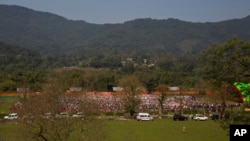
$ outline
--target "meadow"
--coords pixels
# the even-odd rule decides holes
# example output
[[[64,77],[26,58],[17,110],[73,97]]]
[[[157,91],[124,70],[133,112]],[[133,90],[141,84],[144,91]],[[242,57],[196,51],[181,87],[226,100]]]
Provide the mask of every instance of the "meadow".
[[[0,97],[0,110],[1,114],[8,113],[9,113],[9,109],[12,104],[13,106],[13,103],[17,102],[19,99],[16,97],[1,96]]]
[[[221,129],[219,123],[211,120],[205,121],[191,121],[193,120],[185,121],[174,121],[171,119],[162,119],[160,120],[155,120],[151,122],[147,122],[129,121],[119,121],[107,122],[108,129],[108,133],[109,141],[163,141],[167,140],[172,141],[228,141],[230,136],[227,136],[227,132]],[[183,126],[185,126],[185,132],[183,132]]]
[[[223,130],[219,127],[219,123],[211,120],[205,121],[191,121],[193,120],[185,121],[174,121],[171,119],[158,119],[151,122],[145,121],[142,122],[134,120],[122,121],[108,121],[110,120],[105,121],[107,137],[107,141],[164,141],[168,140],[175,141],[229,141],[229,137],[227,132]],[[9,123],[5,124],[0,124],[0,139],[4,139],[6,141],[14,141],[18,138],[21,141],[22,133],[19,129],[19,125],[14,123]],[[183,126],[185,126],[185,132],[183,132]]]

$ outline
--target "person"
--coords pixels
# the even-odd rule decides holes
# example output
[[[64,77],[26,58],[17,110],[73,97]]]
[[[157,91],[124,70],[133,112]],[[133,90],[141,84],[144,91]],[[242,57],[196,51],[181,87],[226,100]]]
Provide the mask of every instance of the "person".
[[[186,130],[185,126],[183,126],[182,131],[184,134],[186,131]]]

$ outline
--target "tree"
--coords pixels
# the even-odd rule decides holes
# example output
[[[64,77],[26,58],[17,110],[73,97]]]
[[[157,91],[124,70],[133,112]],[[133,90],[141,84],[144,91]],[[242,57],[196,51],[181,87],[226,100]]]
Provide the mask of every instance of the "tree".
[[[145,69],[141,71],[136,73],[136,76],[137,74],[140,78],[140,80],[145,88],[146,88],[148,93],[150,94],[153,90],[154,91],[159,82],[160,78],[159,73],[156,71],[154,71]]]
[[[65,94],[64,87],[64,83],[63,79],[54,78],[50,78],[46,84],[42,93],[37,95],[32,95],[22,100],[22,107],[20,112],[20,116],[25,118],[21,120],[22,130],[27,138],[34,139],[40,141],[47,141],[51,140],[58,141],[65,141],[69,140],[74,136],[75,140],[90,140],[95,139],[100,140],[100,134],[103,141],[104,139],[104,134],[99,133],[104,131],[100,122],[100,120],[95,120],[95,116],[93,116],[93,113],[98,111],[96,103],[85,95],[82,96],[70,95]],[[70,116],[75,113],[80,111],[84,113],[84,117],[78,118],[74,118]],[[64,117],[58,116],[62,112],[68,113]],[[91,134],[93,133],[99,134],[95,136]],[[92,128],[97,126],[99,128]]]
[[[210,47],[203,52],[202,52],[200,60],[202,67],[200,71],[201,71],[204,78],[206,80],[210,83],[212,87],[212,88],[217,91],[215,93],[222,99],[221,115],[224,115],[226,101],[229,97],[233,97],[231,95],[229,96],[228,94],[233,94],[235,93],[230,91],[234,82],[249,82],[250,80],[250,55],[249,57],[250,51],[250,43],[246,41],[239,40],[238,38],[233,38],[231,39],[230,39],[226,42],[222,44],[214,45]]]
[[[140,103],[140,98],[139,100],[138,94],[140,90],[140,86],[141,86],[139,79],[134,75],[128,75],[124,76],[120,79],[119,84],[124,90],[124,106],[126,111],[130,113],[130,117],[131,115],[132,117],[135,112],[137,107]]]
[[[134,63],[132,62],[130,62],[126,64],[122,67],[121,66],[121,71],[125,74],[133,74],[134,73],[136,69],[135,70]]]
[[[16,83],[14,81],[10,80],[3,80],[5,81],[0,81],[0,92],[9,91],[14,91],[16,88]]]
[[[156,89],[156,90],[160,92],[160,94],[158,98],[159,106],[158,105],[159,109],[158,112],[159,110],[159,118],[161,118],[162,114],[163,104],[165,100],[167,95],[166,96],[166,92],[168,89],[168,85],[164,84],[161,84],[157,86]]]
[[[210,80],[210,82],[214,82],[214,84],[230,83],[231,84],[236,81],[245,82],[249,82],[250,78],[250,55],[249,57],[250,51],[250,43],[245,41],[242,41],[237,38],[233,38],[222,44],[218,45],[214,45],[209,48],[202,53],[201,56],[201,62],[203,67],[203,71],[202,71],[206,79]]]

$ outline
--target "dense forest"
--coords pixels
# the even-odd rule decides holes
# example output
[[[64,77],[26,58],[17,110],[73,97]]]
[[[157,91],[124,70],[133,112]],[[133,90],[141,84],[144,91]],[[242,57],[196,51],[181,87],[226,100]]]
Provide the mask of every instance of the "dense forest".
[[[93,24],[82,21],[73,21],[54,14],[32,10],[24,7],[16,6],[0,5],[0,87],[0,91],[12,91],[19,87],[28,87],[34,91],[40,91],[49,78],[58,77],[61,73],[64,79],[68,82],[64,84],[66,89],[73,87],[82,87],[86,90],[93,91],[110,91],[112,86],[118,86],[119,77],[126,75],[135,75],[139,77],[142,84],[149,92],[154,90],[158,84],[165,84],[173,86],[182,86],[186,88],[199,88],[204,87],[200,76],[198,72],[198,67],[202,62],[197,61],[200,53],[211,45],[224,43],[229,39],[233,37],[248,41],[250,40],[250,16],[240,19],[235,19],[213,23],[195,23],[183,21],[176,19],[157,20],[151,19],[137,19],[118,24]]]
[[[229,38],[236,36],[241,39],[246,40],[250,40],[250,24],[249,26],[250,16],[240,19],[235,19],[212,23],[196,23],[183,21],[176,19],[156,20],[148,18],[149,19],[137,19],[118,24],[93,24],[82,21],[77,21],[67,20],[66,18],[49,13],[36,11],[22,7],[14,6],[0,5],[0,28],[1,26],[0,37],[1,41],[13,44],[16,44],[21,47],[39,51],[46,54],[74,56],[85,58],[96,56],[96,54],[107,55],[116,53],[125,54],[134,52],[154,56],[164,56],[167,54],[175,55],[184,54],[194,54],[207,47],[212,44],[225,42]]]

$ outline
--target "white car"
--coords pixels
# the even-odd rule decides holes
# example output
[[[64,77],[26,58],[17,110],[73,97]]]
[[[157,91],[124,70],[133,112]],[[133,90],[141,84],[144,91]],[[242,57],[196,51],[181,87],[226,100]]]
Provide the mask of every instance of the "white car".
[[[17,113],[12,113],[6,116],[4,116],[4,119],[9,120],[13,120],[18,118],[18,117]]]
[[[60,114],[56,114],[56,118],[68,118],[69,116],[68,112],[61,112]]]
[[[201,114],[198,114],[194,116],[193,119],[194,120],[203,121],[208,120],[208,117]]]
[[[72,115],[72,117],[78,118],[79,117],[84,117],[84,116],[83,112],[77,112],[77,113]]]
[[[153,117],[148,113],[138,113],[136,117],[137,120],[140,121],[153,121]]]
[[[52,117],[52,114],[49,112],[45,113],[41,116],[43,117],[41,118],[48,119]]]

